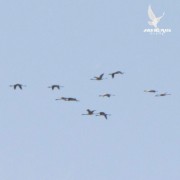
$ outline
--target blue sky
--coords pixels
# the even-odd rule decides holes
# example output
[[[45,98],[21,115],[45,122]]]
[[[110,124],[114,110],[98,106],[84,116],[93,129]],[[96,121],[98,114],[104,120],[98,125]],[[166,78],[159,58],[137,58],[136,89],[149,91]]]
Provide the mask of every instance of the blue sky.
[[[0,2],[0,20],[1,24],[0,33],[0,110],[0,179],[7,180],[37,180],[41,179],[46,180],[90,180],[94,179],[105,180],[115,179],[134,180],[160,180],[179,179],[180,158],[179,154],[180,148],[179,140],[180,136],[180,116],[179,107],[180,90],[179,79],[180,75],[179,46],[180,29],[179,22],[179,0],[169,1],[145,1],[139,0],[135,1],[101,0],[65,0],[36,0],[26,1],[20,0],[14,1],[8,0]],[[145,28],[149,28],[147,10],[150,3],[157,16],[161,16],[164,11],[165,15],[159,25],[163,28],[171,28],[173,32],[160,36],[150,35],[142,32]],[[102,117],[95,117],[81,116],[88,108],[106,112],[112,115],[106,120]],[[144,89],[155,89],[161,92],[168,92],[173,96],[161,97],[156,97],[152,94],[143,93]],[[62,96],[69,97],[76,97],[80,102],[71,102],[55,101],[55,99]],[[22,91],[14,91],[9,84],[21,83],[28,86]],[[100,82],[93,81],[89,79],[104,72],[108,79]],[[65,86],[59,91],[52,91],[46,87],[54,83]],[[124,71],[125,75],[119,75],[112,80],[108,74],[117,70]],[[97,97],[104,93],[111,93],[117,95],[109,99]]]

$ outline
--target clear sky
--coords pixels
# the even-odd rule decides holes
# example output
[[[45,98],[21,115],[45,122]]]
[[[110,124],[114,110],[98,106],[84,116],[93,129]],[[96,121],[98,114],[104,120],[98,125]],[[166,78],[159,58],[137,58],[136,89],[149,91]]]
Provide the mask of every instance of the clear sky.
[[[8,0],[0,2],[0,126],[0,179],[5,180],[107,180],[115,179],[132,180],[180,180],[180,175],[180,83],[179,79],[180,75],[180,22],[180,1],[148,0],[56,0]],[[173,32],[160,36],[151,35],[142,32],[146,28],[151,28],[148,24],[147,8],[150,3],[157,16],[165,15],[159,24],[160,28],[171,28]],[[88,108],[111,114],[106,121],[103,117],[90,116],[81,116]],[[144,89],[155,89],[161,92],[167,92],[173,95],[162,97],[154,97],[154,94],[144,93]],[[55,101],[55,99],[62,96],[78,98],[81,102],[73,102]],[[14,91],[9,84],[21,83],[27,85],[22,91],[18,90]],[[104,72],[106,80],[99,82],[93,81],[89,79]],[[65,87],[60,90],[53,91],[46,87],[52,84],[60,84]],[[108,74],[117,70],[124,71],[125,75],[117,75],[113,80]],[[111,93],[117,95],[111,98],[101,98],[97,96],[104,93]]]

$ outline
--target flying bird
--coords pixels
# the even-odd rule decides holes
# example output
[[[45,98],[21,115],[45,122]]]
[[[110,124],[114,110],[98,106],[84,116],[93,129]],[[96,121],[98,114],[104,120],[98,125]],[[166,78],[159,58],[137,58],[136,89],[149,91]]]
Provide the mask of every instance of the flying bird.
[[[67,101],[80,101],[75,98],[73,98],[69,97],[71,98],[67,98]]]
[[[113,94],[105,93],[107,94],[99,95],[101,97],[106,97],[110,98],[112,96],[116,96]]]
[[[160,93],[162,94],[157,94],[155,95],[156,97],[163,96],[171,95],[172,94],[164,93]]]
[[[158,28],[157,25],[160,21],[162,17],[163,17],[165,13],[163,13],[163,15],[159,17],[156,17],[153,11],[152,10],[150,5],[149,4],[148,11],[148,15],[151,21],[148,21],[148,23],[150,26],[154,26],[154,28]]]
[[[155,93],[159,91],[157,91],[152,89],[150,90],[144,90],[144,92]]]
[[[69,98],[63,97],[56,99],[57,100],[72,101],[80,101],[75,98],[67,97]]]
[[[93,115],[96,110],[91,110],[87,109],[87,114],[81,114],[84,115]]]
[[[100,76],[96,76],[92,79],[90,80],[102,80],[107,78],[103,78],[104,74],[105,73],[101,74]]]
[[[119,74],[123,75],[124,73],[125,72],[117,71],[109,74],[109,76],[110,74],[113,79],[115,77],[115,75]]]
[[[13,84],[15,85],[11,85],[9,86],[14,88],[15,91],[17,87],[22,90],[22,87],[26,87],[26,85],[18,84]]]
[[[105,112],[98,112],[100,113],[96,114],[96,116],[104,116],[105,119],[107,119],[107,116],[110,116],[110,114],[106,114]]]
[[[47,88],[51,88],[53,91],[56,87],[59,91],[61,87],[65,87],[64,86],[56,85],[52,85]]]

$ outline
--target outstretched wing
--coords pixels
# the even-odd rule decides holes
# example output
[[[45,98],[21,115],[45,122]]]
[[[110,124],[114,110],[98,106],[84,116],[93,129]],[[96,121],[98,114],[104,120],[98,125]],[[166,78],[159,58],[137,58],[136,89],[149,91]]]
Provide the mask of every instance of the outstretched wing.
[[[148,10],[148,14],[149,18],[153,21],[156,17],[153,11],[152,10],[150,5],[149,4]]]
[[[99,77],[101,80],[103,76],[104,74],[104,73],[100,75]]]
[[[107,114],[104,114],[105,119],[107,119]]]
[[[157,18],[158,21],[160,21],[162,17],[163,18],[165,14],[164,12],[163,15]]]

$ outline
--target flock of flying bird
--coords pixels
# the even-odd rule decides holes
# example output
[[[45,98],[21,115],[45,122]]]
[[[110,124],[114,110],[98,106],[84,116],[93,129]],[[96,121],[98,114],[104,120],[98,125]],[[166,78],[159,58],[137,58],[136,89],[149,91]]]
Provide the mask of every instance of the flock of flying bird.
[[[96,110],[94,110],[86,109],[87,113],[85,114],[81,114],[84,115],[88,115],[92,116],[90,115],[102,116],[106,119],[108,118],[106,117],[111,115],[104,112],[95,113]],[[70,101],[74,101],[78,102],[79,100],[75,98],[69,97],[63,97],[55,99],[56,100]],[[98,76],[96,76],[90,79],[91,80],[92,80],[100,81],[106,79],[108,78],[104,78],[104,73]],[[10,85],[11,88],[12,86],[15,91],[18,87],[20,90],[24,89],[22,88],[27,86],[22,84],[16,83],[18,84]],[[60,90],[61,87],[65,87],[60,85],[55,84],[47,87],[50,88],[53,90],[58,89],[56,90]],[[121,75],[125,74],[123,73],[125,72],[117,71],[109,74],[112,78],[112,80],[115,76],[116,75],[120,74]],[[99,97],[106,97],[110,98],[112,96],[116,96],[113,94],[106,93],[106,94],[99,95]],[[148,90],[144,90],[144,92],[149,93],[156,93],[159,91],[152,89]],[[171,95],[171,94],[164,92],[166,93],[155,94],[156,97],[160,96],[164,96]]]

